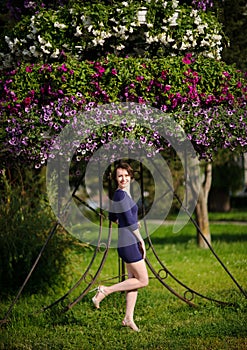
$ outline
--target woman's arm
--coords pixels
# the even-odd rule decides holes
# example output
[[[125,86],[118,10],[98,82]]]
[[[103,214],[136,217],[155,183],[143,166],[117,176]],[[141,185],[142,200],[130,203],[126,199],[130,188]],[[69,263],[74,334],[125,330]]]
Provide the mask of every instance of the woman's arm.
[[[136,237],[139,243],[140,243],[141,249],[143,255],[143,259],[147,258],[146,257],[146,250],[145,243],[140,233],[139,229],[137,229],[133,231],[133,233]]]

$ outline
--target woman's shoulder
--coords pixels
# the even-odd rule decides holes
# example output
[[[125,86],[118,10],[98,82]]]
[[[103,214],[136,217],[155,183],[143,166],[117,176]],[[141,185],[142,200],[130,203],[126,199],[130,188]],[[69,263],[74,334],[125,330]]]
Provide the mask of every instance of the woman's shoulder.
[[[114,194],[114,198],[113,198],[115,201],[119,201],[124,199],[126,196],[126,192],[120,189],[117,189]]]

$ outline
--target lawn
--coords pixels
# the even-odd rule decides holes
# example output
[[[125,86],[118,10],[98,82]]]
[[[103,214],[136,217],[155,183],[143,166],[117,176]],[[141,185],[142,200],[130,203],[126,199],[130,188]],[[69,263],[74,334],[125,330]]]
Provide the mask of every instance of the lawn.
[[[66,292],[58,286],[52,286],[46,295],[27,295],[23,293],[11,313],[9,323],[0,328],[0,349],[33,349],[37,350],[52,349],[100,349],[131,349],[208,350],[247,349],[247,301],[238,288],[209,250],[200,249],[196,246],[195,229],[190,223],[178,234],[172,234],[172,227],[168,225],[162,226],[151,236],[156,252],[167,269],[186,285],[205,296],[230,303],[224,306],[197,296],[192,300],[197,307],[191,307],[171,293],[159,282],[149,269],[150,285],[139,292],[135,315],[135,319],[142,332],[137,333],[121,326],[125,305],[125,298],[123,293],[111,295],[102,302],[100,310],[94,310],[91,300],[93,293],[89,293],[68,312],[62,312],[64,306],[77,297],[86,285],[85,281],[63,302],[44,312],[38,312],[44,306],[48,305]],[[213,248],[223,263],[244,290],[247,291],[246,265],[247,261],[247,225],[224,223],[211,223]],[[71,263],[68,267],[67,284],[72,286],[84,271],[92,256],[94,250],[85,250],[76,245],[71,251]],[[115,249],[110,249],[106,262],[96,284],[109,284],[118,281],[118,257]],[[183,296],[186,289],[177,284],[170,276],[162,280]],[[1,318],[3,318],[15,296],[0,301]],[[146,256],[156,271],[162,269],[150,248]],[[96,270],[103,255],[99,253],[91,270],[92,275]],[[162,270],[160,276],[166,276]]]

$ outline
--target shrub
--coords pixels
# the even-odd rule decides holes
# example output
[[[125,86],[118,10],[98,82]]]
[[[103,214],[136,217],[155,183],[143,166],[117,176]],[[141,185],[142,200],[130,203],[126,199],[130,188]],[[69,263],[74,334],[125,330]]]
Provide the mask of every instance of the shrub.
[[[0,293],[13,292],[21,286],[29,272],[47,238],[48,234],[54,223],[53,218],[41,190],[42,182],[42,178],[40,174],[33,171],[17,168],[15,174],[19,176],[13,183],[13,169],[12,172],[12,178],[3,173],[0,190],[1,194],[0,211],[0,280],[1,288]],[[56,233],[48,244],[26,287],[29,292],[36,292],[39,290],[45,290],[49,285],[64,282],[64,270],[66,263],[66,253],[67,245],[63,235]]]

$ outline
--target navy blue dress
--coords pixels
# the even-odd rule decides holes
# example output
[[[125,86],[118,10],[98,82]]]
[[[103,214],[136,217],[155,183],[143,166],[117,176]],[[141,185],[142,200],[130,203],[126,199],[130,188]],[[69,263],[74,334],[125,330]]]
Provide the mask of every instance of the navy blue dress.
[[[136,237],[133,232],[134,230],[138,229],[138,208],[136,204],[128,194],[124,191],[120,189],[117,189],[114,194],[113,199],[113,205],[109,214],[109,219],[114,222],[118,221],[118,255],[122,258],[124,262],[129,263],[136,262],[142,260],[143,258],[141,251],[140,252],[138,241]]]

